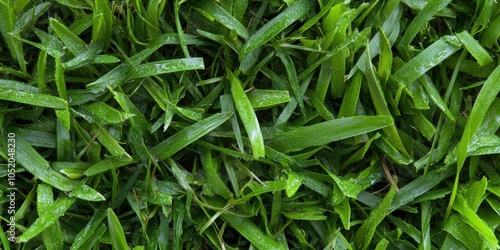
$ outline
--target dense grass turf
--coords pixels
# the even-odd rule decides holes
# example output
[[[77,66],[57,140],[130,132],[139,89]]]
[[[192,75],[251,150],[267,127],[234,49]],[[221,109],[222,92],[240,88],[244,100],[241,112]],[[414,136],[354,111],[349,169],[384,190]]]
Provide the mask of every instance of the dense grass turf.
[[[50,1],[0,0],[0,142],[0,204],[2,249],[322,249],[498,249],[500,217],[500,136],[499,65],[500,5],[494,0],[460,1],[442,0],[332,1],[324,0],[191,0],[153,1],[55,0]]]

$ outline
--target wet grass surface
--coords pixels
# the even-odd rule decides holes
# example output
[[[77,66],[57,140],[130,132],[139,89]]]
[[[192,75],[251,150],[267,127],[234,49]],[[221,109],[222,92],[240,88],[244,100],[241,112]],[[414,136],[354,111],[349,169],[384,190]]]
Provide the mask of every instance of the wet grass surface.
[[[500,123],[500,71],[499,63],[500,7],[494,0],[464,1],[437,0],[423,1],[343,1],[275,0],[124,1],[84,0],[26,1],[0,0],[0,127],[2,146],[0,150],[2,249],[393,249],[498,249],[500,217],[499,129]]]

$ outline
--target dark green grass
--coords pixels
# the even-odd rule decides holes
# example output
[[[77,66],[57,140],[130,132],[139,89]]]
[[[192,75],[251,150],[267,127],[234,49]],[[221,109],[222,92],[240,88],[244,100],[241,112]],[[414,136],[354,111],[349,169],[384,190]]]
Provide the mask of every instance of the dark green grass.
[[[500,69],[499,65],[500,9],[497,1],[399,0],[361,2],[293,0],[238,1],[234,0],[150,1],[56,0],[52,1],[0,0],[0,142],[0,207],[2,249],[396,249],[498,249],[500,217],[499,129],[500,125]],[[13,233],[17,242],[8,242]]]

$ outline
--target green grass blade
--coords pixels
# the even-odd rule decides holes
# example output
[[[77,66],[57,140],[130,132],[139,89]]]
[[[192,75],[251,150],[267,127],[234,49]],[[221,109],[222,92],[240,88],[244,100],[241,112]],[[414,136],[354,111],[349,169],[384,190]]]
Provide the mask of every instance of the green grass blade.
[[[195,6],[195,10],[212,21],[214,20],[218,22],[228,28],[228,29],[236,31],[238,35],[245,39],[249,39],[249,34],[245,26],[240,23],[237,19],[219,5],[214,2],[215,1],[209,0],[202,0],[196,1],[193,5]]]
[[[132,75],[131,79],[140,78],[159,75],[161,74],[177,72],[200,69],[204,69],[203,58],[187,58],[183,59],[176,59],[161,61],[146,63],[136,66],[137,72]]]
[[[277,49],[277,55],[281,60],[285,67],[288,78],[289,88],[292,92],[301,109],[302,113],[304,113],[304,107],[302,99],[303,99],[301,95],[300,94],[300,90],[299,79],[296,71],[295,66],[289,54],[285,49],[281,48]]]
[[[449,165],[447,166],[443,166],[435,170],[431,171],[424,175],[414,180],[410,183],[406,185],[398,191],[393,200],[390,210],[392,212],[408,204],[418,197],[424,194],[440,183],[445,179],[449,177],[453,174],[454,170],[454,165]]]
[[[62,109],[60,110],[66,109],[68,104],[65,100],[58,97],[53,96],[45,94],[40,94],[37,90],[29,89],[28,91],[5,88],[4,86],[0,86],[0,99],[9,101],[16,102],[38,106],[56,109]]]
[[[30,145],[21,137],[16,138],[17,147],[16,154],[16,158],[17,162],[36,177],[46,183],[62,191],[71,191],[77,187],[77,183],[63,176],[58,172],[51,169],[48,162]],[[86,200],[95,201],[95,195],[100,193],[89,187],[87,188],[92,191],[88,197],[88,193],[74,193],[74,196]],[[98,195],[99,199],[96,200],[102,200],[102,195]]]
[[[239,55],[241,59],[244,58],[254,50],[269,41],[293,23],[298,20],[304,18],[304,16],[308,14],[313,7],[312,2],[305,0],[298,0],[291,6],[286,9],[263,26],[257,31],[249,37],[242,47]]]
[[[101,161],[97,163],[88,169],[84,172],[82,173],[86,176],[93,176],[110,170],[114,170],[120,167],[128,165],[134,162],[132,159],[126,159],[128,158],[123,159],[120,157],[113,157]]]
[[[478,216],[476,212],[471,209],[468,205],[465,199],[460,195],[458,195],[456,201],[454,205],[454,209],[464,218],[463,220],[481,235],[493,248],[497,249],[500,247],[497,239],[495,235],[493,230]]]
[[[231,85],[231,92],[234,100],[235,106],[241,119],[246,131],[252,147],[254,158],[257,159],[265,156],[265,150],[263,138],[258,120],[251,104],[243,89],[239,80],[232,72],[228,71],[227,74],[228,79]]]
[[[208,185],[214,193],[219,195],[224,198],[227,199],[232,196],[233,196],[232,192],[228,189],[226,185],[218,173],[217,165],[217,161],[213,158],[212,159],[212,154],[210,150],[203,148],[201,158],[202,166],[205,171]]]
[[[111,41],[112,32],[113,26],[113,15],[109,5],[109,1],[103,0],[97,0],[94,2],[93,15],[92,40],[94,42],[103,44],[104,49],[108,48]]]
[[[436,105],[438,108],[442,110],[451,121],[455,121],[455,118],[451,112],[448,108],[445,102],[441,97],[436,87],[429,77],[425,75],[419,79],[430,98]]]
[[[200,121],[192,125],[188,126],[174,134],[151,149],[151,154],[158,157],[158,159],[163,160],[170,157],[182,149],[208,133],[218,127],[230,118],[233,115],[230,113],[220,113],[211,116]]]
[[[315,124],[310,126],[295,128],[289,131],[280,134],[277,138],[271,139],[266,142],[267,145],[281,152],[288,152],[301,150],[308,147],[325,145],[332,142],[371,132],[391,125],[393,122],[391,118],[386,116],[355,116],[357,117],[342,118],[330,121]],[[317,131],[322,131],[322,133],[317,133]]]
[[[460,42],[455,37],[451,36],[445,36],[432,44],[423,51],[409,61],[394,74],[394,78],[401,84],[405,86],[408,86],[415,81],[424,74],[430,69],[437,65],[460,49]]]
[[[256,109],[270,108],[291,101],[290,95],[288,91],[276,90],[268,90],[256,89],[246,93],[247,96],[253,108]]]
[[[485,47],[490,48],[497,42],[499,37],[500,37],[500,15],[497,15],[491,22],[484,32],[482,32],[480,43],[485,46]]]
[[[377,227],[388,214],[389,212],[389,208],[396,192],[396,191],[391,185],[391,188],[382,201],[370,214],[367,219],[366,219],[358,230],[355,235],[354,241],[358,249],[368,249],[369,247]]]
[[[130,61],[126,61],[114,68],[106,74],[95,81],[86,85],[87,89],[91,90],[94,93],[98,93],[103,91],[109,88],[114,89],[114,88],[123,84],[134,74],[137,69],[136,67],[143,61],[161,47],[168,44],[177,44],[180,42],[177,34],[167,33],[159,36],[155,40],[148,44],[147,48],[138,53],[131,57],[130,56]],[[186,44],[203,44],[203,42],[193,36],[184,35]]]
[[[450,234],[442,245],[443,249],[453,249],[457,248],[468,249],[489,249],[478,233],[474,229],[464,222],[456,215],[451,215],[444,226],[444,230]],[[458,243],[451,243],[454,241],[458,241]],[[457,245],[460,244],[461,243],[464,245]]]
[[[399,34],[400,24],[399,20],[403,12],[402,7],[397,7],[387,18],[382,25],[382,29],[391,44],[395,42]],[[369,45],[370,51],[369,55],[365,52],[358,60],[355,67],[352,68],[349,74],[348,78],[351,78],[358,69],[364,72],[366,69],[367,54],[369,56],[370,60],[380,53],[381,45],[380,47],[381,39],[381,33],[377,32],[374,37],[370,41]]]
[[[62,232],[60,226],[59,221],[55,221],[54,224],[43,230],[42,234],[42,238],[46,248],[49,250],[55,250],[62,249],[63,245]],[[47,211],[49,211],[50,207],[54,204],[52,190],[50,186],[45,184],[40,184],[37,189],[37,203],[38,215],[41,216]]]
[[[371,60],[369,60],[369,57],[366,57],[367,61],[366,60],[365,74],[367,81],[368,87],[373,104],[378,115],[393,117],[390,111],[380,83],[376,77]],[[395,123],[383,130],[387,138],[386,140],[391,147],[396,150],[402,157],[396,158],[392,157],[401,163],[405,164],[409,164],[412,160],[405,148],[398,132]],[[369,46],[367,46],[365,54],[370,55],[370,51]]]
[[[459,179],[458,178],[467,156],[468,147],[472,138],[481,124],[489,108],[492,104],[500,91],[500,85],[496,83],[500,80],[500,67],[499,65],[488,78],[481,89],[477,97],[464,129],[464,131],[457,147],[457,172],[452,192],[445,217],[448,217],[451,211],[457,192]]]
[[[100,226],[102,221],[106,218],[106,211],[108,208],[114,209],[120,205],[125,199],[127,195],[130,191],[132,187],[137,181],[139,176],[142,172],[142,168],[138,168],[138,169],[127,181],[124,186],[120,189],[119,193],[116,198],[112,200],[110,205],[106,204],[101,205],[94,213],[85,226],[75,237],[74,243],[72,245],[70,250],[76,250],[81,249],[81,247],[93,234]]]
[[[19,35],[18,32],[12,33],[15,28],[16,19],[16,15],[12,7],[11,1],[2,0],[0,3],[0,16],[2,17],[0,21],[0,32],[10,52],[11,56],[14,60],[17,60],[21,70],[25,73],[27,72],[26,63],[24,57],[23,46],[22,42],[14,37]]]
[[[118,218],[111,208],[108,208],[107,211],[108,225],[108,229],[111,237],[113,248],[114,249],[124,249],[122,250],[130,249],[126,241],[124,232],[120,222]]]
[[[425,6],[419,13],[412,21],[408,27],[407,27],[405,32],[399,43],[398,48],[405,50],[407,50],[407,48],[418,33],[424,26],[428,24],[429,20],[435,16],[438,12],[449,4],[452,0],[430,0]]]
[[[86,50],[86,48],[87,44],[70,30],[63,24],[62,24],[58,21],[54,18],[50,19],[50,24],[59,38],[64,44],[69,51],[74,55],[78,55]]]
[[[39,234],[44,230],[55,223],[74,203],[77,199],[75,198],[68,197],[63,195],[59,197],[56,201],[45,210],[26,231],[24,231],[22,235],[18,237],[18,242],[26,242]]]
[[[234,228],[244,237],[248,240],[258,249],[264,250],[265,249],[277,249],[275,250],[287,249],[280,244],[275,240],[269,236],[263,233],[259,227],[253,223],[250,219],[246,218],[229,215],[222,214],[221,216],[228,222],[230,226]]]
[[[41,3],[38,5],[29,10],[25,11],[17,20],[15,24],[13,34],[17,34],[22,31],[24,31],[27,27],[35,22],[47,11],[48,11],[51,5],[51,3],[45,2],[46,3]]]
[[[465,31],[456,34],[456,36],[467,50],[477,61],[480,66],[484,66],[488,64],[493,63],[493,59],[489,56],[487,52],[481,45],[477,40],[475,40],[469,32],[465,30]]]

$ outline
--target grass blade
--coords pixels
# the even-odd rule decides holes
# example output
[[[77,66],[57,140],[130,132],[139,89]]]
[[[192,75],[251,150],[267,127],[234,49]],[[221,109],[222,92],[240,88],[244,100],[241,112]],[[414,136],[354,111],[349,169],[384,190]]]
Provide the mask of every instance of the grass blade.
[[[13,33],[15,27],[16,19],[16,15],[12,7],[12,2],[10,1],[0,0],[0,16],[2,17],[0,20],[0,32],[2,35],[3,39],[7,46],[13,59],[18,61],[18,63],[22,71],[25,73],[27,72],[26,63],[24,57],[24,53],[23,46],[22,42],[14,37],[19,34]]]
[[[478,95],[468,119],[463,133],[459,143],[457,146],[457,169],[456,176],[452,192],[445,217],[448,217],[451,211],[457,193],[458,187],[459,175],[464,164],[467,156],[468,147],[472,138],[481,124],[489,108],[492,104],[500,91],[500,84],[497,84],[500,79],[500,66],[497,67],[485,82]]]
[[[16,140],[17,145],[16,158],[17,162],[36,177],[42,181],[62,191],[71,191],[77,187],[77,183],[63,176],[58,172],[51,169],[48,162],[30,145],[21,137],[17,137]],[[84,200],[95,201],[102,201],[103,196],[93,189],[87,186],[89,193],[74,193],[74,196]],[[101,197],[96,200],[95,197]]]
[[[263,138],[260,128],[259,122],[251,104],[243,89],[239,80],[232,72],[228,71],[227,77],[230,82],[231,86],[231,91],[234,101],[236,108],[244,126],[252,146],[253,154],[254,158],[257,159],[265,156],[265,150]]]
[[[490,57],[486,51],[477,40],[475,40],[469,32],[465,30],[463,32],[456,34],[456,36],[464,46],[467,50],[477,61],[480,66],[484,66],[488,64],[493,63],[493,59]]]
[[[64,99],[57,97],[45,94],[40,94],[37,90],[33,91],[34,90],[25,91],[13,89],[5,88],[4,86],[0,86],[0,100],[5,100],[9,101],[16,102],[38,106],[62,110],[67,109],[67,103]]]
[[[382,201],[370,214],[366,220],[363,223],[356,233],[354,240],[356,245],[360,249],[368,249],[372,240],[374,234],[377,227],[388,214],[389,212],[389,208],[396,192],[396,191],[391,185],[391,188]]]
[[[151,149],[151,154],[158,157],[159,160],[163,160],[170,157],[177,152],[195,141],[205,135],[219,126],[229,119],[233,115],[230,113],[220,113],[211,116],[185,128],[171,136],[157,145]]]
[[[301,150],[313,146],[321,146],[336,141],[367,133],[373,131],[389,126],[393,123],[392,118],[385,116],[355,116],[357,117],[342,118],[324,122],[305,127],[299,127],[283,133],[276,138],[271,139],[266,142],[267,145],[281,152],[289,152]],[[322,131],[322,133],[317,133],[317,131]]]
[[[406,51],[408,46],[420,30],[428,23],[430,19],[434,16],[442,9],[448,5],[452,0],[430,0],[425,6],[413,20],[407,28],[400,42],[398,47]]]
[[[244,237],[248,240],[258,249],[277,249],[275,250],[287,249],[280,244],[275,240],[269,236],[263,233],[260,228],[255,225],[251,220],[247,218],[239,217],[223,214],[221,216],[227,221],[228,221],[229,225],[237,230]]]
[[[177,59],[146,63],[136,66],[137,72],[132,75],[131,79],[141,78],[145,77],[154,76],[167,73],[180,72],[184,71],[200,69],[204,69],[203,58],[187,58],[183,59]]]
[[[249,34],[245,27],[234,17],[228,12],[213,1],[211,0],[199,0],[194,3],[195,9],[197,11],[207,18],[212,21],[214,20],[218,22],[226,27],[231,30],[234,30],[240,36],[245,39],[249,39]]]
[[[55,221],[54,224],[43,230],[42,234],[42,238],[46,248],[49,250],[55,250],[62,249],[63,245],[62,232],[60,226],[59,221]],[[54,203],[52,190],[50,186],[45,184],[40,184],[37,189],[37,203],[38,215],[41,216],[47,211],[49,211],[50,207]]]
[[[107,211],[108,225],[108,229],[110,233],[111,238],[113,247],[115,249],[124,249],[122,250],[130,249],[126,241],[124,232],[120,222],[116,215],[111,208],[108,208]]]
[[[70,30],[66,26],[55,19],[51,18],[50,20],[50,24],[51,26],[54,30],[57,35],[64,44],[69,51],[74,55],[79,55],[79,54],[84,52],[86,49],[87,44]]]
[[[408,86],[415,81],[424,74],[430,69],[439,64],[444,60],[459,50],[460,46],[460,42],[455,37],[449,36],[445,36],[437,41],[413,58],[396,72],[393,77],[401,84],[405,86]]]
[[[313,7],[312,2],[305,0],[298,0],[291,6],[286,9],[263,26],[257,31],[249,37],[242,47],[239,54],[240,58],[244,58],[254,50],[269,41],[276,36],[282,31],[296,21],[303,18],[304,16],[308,14]]]
[[[76,198],[73,198],[62,195],[40,215],[30,227],[18,238],[18,242],[26,242],[39,234],[44,230],[55,223],[73,204],[76,200]]]

